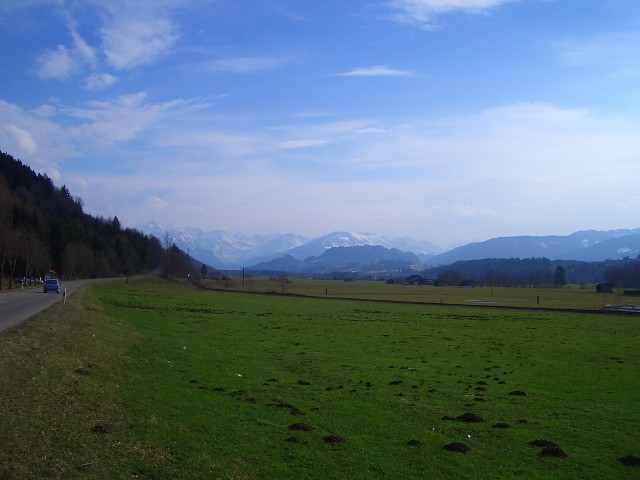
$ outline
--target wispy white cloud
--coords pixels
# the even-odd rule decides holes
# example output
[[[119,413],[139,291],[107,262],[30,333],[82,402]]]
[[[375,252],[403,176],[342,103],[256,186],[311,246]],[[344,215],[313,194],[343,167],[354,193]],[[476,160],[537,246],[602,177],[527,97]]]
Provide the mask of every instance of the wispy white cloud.
[[[292,61],[291,57],[281,56],[242,56],[240,57],[233,57],[216,60],[206,63],[203,67],[207,70],[219,72],[238,73],[254,73],[264,71],[273,70],[281,67]]]
[[[92,91],[101,90],[114,84],[118,81],[117,77],[109,73],[101,72],[103,73],[96,72],[88,76],[85,80],[85,89]]]
[[[54,49],[43,52],[37,59],[37,65],[36,72],[38,76],[44,79],[55,79],[62,80],[68,78],[76,70],[77,65],[70,51],[63,45],[59,45]]]
[[[615,155],[617,164],[640,151],[640,138],[636,139],[633,130],[637,122],[629,119],[601,116],[586,109],[564,109],[548,104],[524,103],[490,109],[472,115],[386,126],[384,134],[370,136],[353,150],[350,160],[357,169],[410,169],[428,168],[454,175],[458,178],[483,178],[488,175],[500,178],[545,178],[553,172],[561,177],[589,174],[598,179],[603,157]]]
[[[411,76],[412,74],[407,71],[394,69],[384,66],[372,66],[374,67],[358,68],[345,72],[335,74],[332,76],[357,77],[402,77]]]
[[[303,148],[316,147],[326,145],[330,142],[328,140],[310,139],[304,139],[302,140],[292,140],[281,142],[278,145],[279,148],[287,150],[290,149],[298,149]]]
[[[51,108],[40,107],[33,112],[26,111],[14,104],[0,100],[0,143],[5,151],[12,153],[38,170],[46,172],[51,178],[56,179],[60,177],[59,162],[77,156],[77,151],[72,144],[68,142],[66,129],[57,123],[53,118],[54,114]],[[42,114],[47,110],[48,114]]]
[[[38,149],[37,145],[32,136],[26,131],[12,124],[5,125],[6,130],[15,140],[24,152],[28,155],[32,155],[36,153]]]
[[[590,66],[638,67],[640,63],[640,33],[632,31],[624,32],[609,32],[586,38],[575,38],[562,40],[555,43],[556,48],[562,61],[569,66],[573,67]]]
[[[427,28],[433,27],[436,23],[436,19],[440,15],[457,11],[474,14],[487,12],[504,4],[515,2],[520,0],[391,0],[387,3],[393,12],[392,16],[393,20],[403,23],[412,24]]]
[[[102,37],[104,53],[109,64],[120,70],[151,64],[161,57],[167,55],[179,37],[178,27],[167,18],[158,17],[154,18],[114,18],[99,31]]]
[[[66,80],[78,74],[85,74],[85,88],[89,90],[99,90],[113,85],[118,78],[107,70],[126,70],[149,65],[171,54],[173,48],[180,37],[180,27],[171,17],[172,10],[190,2],[177,1],[133,2],[115,0],[111,2],[95,2],[99,26],[90,27],[97,35],[99,40],[96,45],[91,45],[80,33],[81,27],[88,28],[79,21],[86,18],[74,12],[74,4],[61,2],[58,6],[59,15],[65,19],[71,42],[65,45],[61,44],[44,51],[37,57],[35,71],[38,76],[44,79]]]
[[[85,42],[73,27],[69,27],[73,42],[69,48],[63,45],[59,45],[54,49],[48,49],[43,52],[37,57],[35,72],[40,78],[47,80],[51,79],[60,80],[66,80],[78,74],[83,70],[83,66],[88,64],[91,68],[95,69],[96,63],[96,51]],[[87,89],[98,89],[100,84],[107,87],[108,82],[98,82],[98,74],[92,74],[87,83]],[[108,77],[103,77],[104,81]]]
[[[177,110],[188,107],[189,101],[176,100],[160,103],[151,103],[146,101],[147,94],[143,91],[134,94],[122,95],[114,99],[95,101],[89,101],[79,106],[66,106],[61,108],[68,117],[79,121],[72,130],[77,142],[101,148],[109,147],[117,143],[131,141],[160,121],[173,114]]]
[[[229,164],[234,164],[240,158],[250,157],[268,151],[267,142],[261,135],[249,131],[244,132],[226,133],[221,125],[213,125],[212,126],[198,129],[189,128],[167,132],[159,142],[158,145],[164,148],[172,148],[187,149],[191,151],[194,158],[206,158],[225,159],[223,164],[218,164],[223,168],[227,168]]]
[[[97,60],[97,56],[96,49],[90,46],[80,35],[74,27],[70,26],[70,32],[73,41],[74,49],[78,56],[95,68]]]

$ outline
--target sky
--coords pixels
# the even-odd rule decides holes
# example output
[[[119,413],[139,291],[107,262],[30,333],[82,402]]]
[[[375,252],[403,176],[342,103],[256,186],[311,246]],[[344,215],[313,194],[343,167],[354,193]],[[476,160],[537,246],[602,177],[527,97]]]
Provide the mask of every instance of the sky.
[[[640,6],[639,0],[32,0],[0,1],[0,148],[82,199],[87,213],[117,218],[127,227],[137,227],[154,220],[162,224],[249,234],[293,233],[313,237],[340,230],[428,240],[444,248],[500,236],[563,235],[586,229],[604,230],[640,227]]]

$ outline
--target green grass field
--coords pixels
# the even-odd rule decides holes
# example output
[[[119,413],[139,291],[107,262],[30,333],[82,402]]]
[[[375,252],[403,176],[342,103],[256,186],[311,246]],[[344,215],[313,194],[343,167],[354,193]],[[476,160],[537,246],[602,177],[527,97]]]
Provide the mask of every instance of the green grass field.
[[[387,301],[476,306],[490,306],[520,308],[597,310],[603,310],[605,305],[618,304],[640,306],[640,297],[623,295],[623,289],[617,289],[611,294],[596,293],[595,286],[568,285],[562,288],[476,287],[472,288],[394,285],[388,285],[380,281],[357,281],[347,282],[335,280],[312,280],[295,278],[285,288],[285,294],[352,299],[383,300]],[[213,289],[282,293],[281,284],[277,281],[248,277],[243,284],[242,278],[233,278],[226,282],[207,280],[203,282],[206,287]]]
[[[637,425],[640,414],[640,318],[567,312],[478,309],[432,305],[410,305],[195,290],[155,279],[125,284],[99,284],[73,295],[66,305],[58,304],[22,328],[0,337],[0,478],[218,478],[222,479],[345,478],[489,478],[639,478],[640,467],[624,465],[619,458],[640,455],[640,436]],[[535,439],[555,442],[567,457],[541,456],[543,448],[529,445]],[[442,449],[454,441],[471,448],[467,454]]]

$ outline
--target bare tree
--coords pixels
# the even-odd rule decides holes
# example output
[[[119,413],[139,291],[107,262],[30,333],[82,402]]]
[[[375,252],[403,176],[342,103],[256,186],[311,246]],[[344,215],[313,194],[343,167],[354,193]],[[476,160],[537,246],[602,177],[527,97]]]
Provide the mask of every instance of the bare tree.
[[[25,279],[31,277],[30,273],[31,263],[31,258],[32,252],[34,248],[36,239],[32,232],[24,231],[22,234],[22,238],[19,247],[19,254],[23,264],[24,270],[21,274],[24,274]]]
[[[23,232],[23,234],[19,250],[24,263],[24,272],[25,278],[34,276],[34,263],[35,258],[44,248],[40,239],[34,232]]]
[[[40,240],[36,249],[34,252],[32,261],[33,267],[34,276],[40,278],[44,278],[50,262],[50,256],[46,245]]]
[[[20,257],[21,251],[21,244],[23,240],[24,234],[21,230],[10,230],[8,238],[8,252],[7,261],[8,263],[10,276],[9,281],[9,288],[12,288],[18,258]]]
[[[291,283],[291,282],[288,277],[286,272],[281,272],[278,278],[278,282],[280,286],[282,295],[283,294],[285,294],[287,288],[289,283]]]
[[[9,229],[9,223],[5,215],[0,215],[0,290],[2,290],[4,276],[5,266],[8,260],[9,254],[10,234],[12,233]]]

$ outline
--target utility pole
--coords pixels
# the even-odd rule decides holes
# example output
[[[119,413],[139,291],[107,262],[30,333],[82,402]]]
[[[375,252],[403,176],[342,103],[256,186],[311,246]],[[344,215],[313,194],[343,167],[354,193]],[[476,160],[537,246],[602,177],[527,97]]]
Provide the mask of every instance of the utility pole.
[[[492,270],[491,279],[492,283],[491,294],[492,298],[494,295],[494,273]]]

